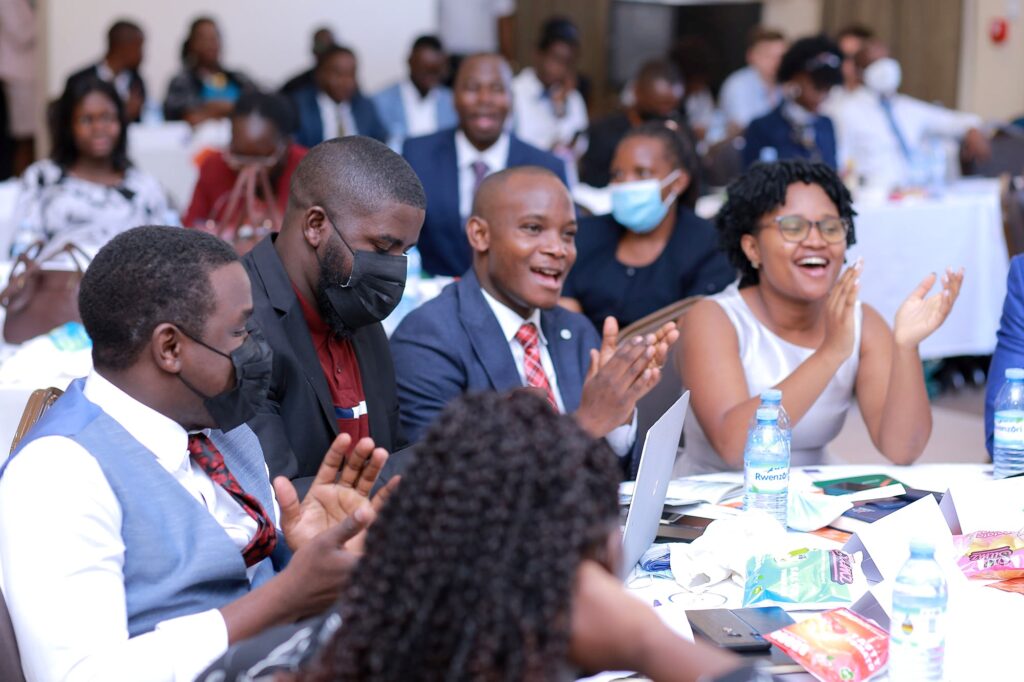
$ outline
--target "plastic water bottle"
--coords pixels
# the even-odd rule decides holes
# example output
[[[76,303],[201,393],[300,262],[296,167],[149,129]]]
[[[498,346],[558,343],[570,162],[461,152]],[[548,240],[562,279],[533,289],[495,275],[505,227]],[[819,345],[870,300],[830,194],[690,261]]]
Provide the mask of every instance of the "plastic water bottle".
[[[760,395],[761,401],[759,408],[767,407],[776,409],[778,413],[777,426],[782,431],[791,452],[791,423],[787,413],[782,404],[782,390],[772,388],[763,390]],[[751,430],[756,424],[756,414],[750,424]]]
[[[1005,373],[1006,381],[996,397],[994,411],[993,449],[994,477],[998,479],[1024,473],[1024,368],[1006,368]]]
[[[912,541],[910,545],[911,557],[898,574],[894,587],[890,628],[889,673],[888,679],[894,682],[942,682],[943,668],[948,594],[946,581],[939,565],[934,558],[934,547],[926,541]]]
[[[12,260],[17,259],[19,255],[25,252],[36,242],[38,237],[29,224],[23,222],[14,233],[9,250],[9,254]]]
[[[790,456],[789,446],[778,424],[778,409],[773,407],[761,407],[756,412],[756,425],[750,430],[744,454],[745,489],[744,510],[762,509],[775,518],[785,527],[787,520],[787,503],[789,480]]]

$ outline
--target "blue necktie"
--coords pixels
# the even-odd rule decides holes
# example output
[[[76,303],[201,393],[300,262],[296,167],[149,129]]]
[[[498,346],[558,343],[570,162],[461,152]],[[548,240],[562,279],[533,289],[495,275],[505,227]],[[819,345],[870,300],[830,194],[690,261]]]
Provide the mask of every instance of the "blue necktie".
[[[911,157],[911,152],[906,140],[899,127],[894,115],[891,98],[884,96],[880,96],[880,104],[885,114],[891,129],[895,136],[900,146],[902,154],[908,161]]]

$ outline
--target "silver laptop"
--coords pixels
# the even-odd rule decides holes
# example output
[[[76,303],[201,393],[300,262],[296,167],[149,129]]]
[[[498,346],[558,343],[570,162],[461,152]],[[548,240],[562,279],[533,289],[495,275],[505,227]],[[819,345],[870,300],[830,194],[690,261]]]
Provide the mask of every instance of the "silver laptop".
[[[656,538],[669,483],[671,478],[678,446],[688,408],[690,394],[687,390],[651,427],[647,433],[642,452],[633,494],[623,531],[623,564],[621,575],[625,579]]]

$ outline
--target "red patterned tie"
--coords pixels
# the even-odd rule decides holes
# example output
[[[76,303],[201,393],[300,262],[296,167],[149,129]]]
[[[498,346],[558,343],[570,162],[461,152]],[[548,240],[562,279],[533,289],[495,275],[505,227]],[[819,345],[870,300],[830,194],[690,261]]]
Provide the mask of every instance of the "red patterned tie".
[[[539,346],[539,334],[536,326],[532,323],[524,323],[516,333],[515,338],[521,345],[524,351],[524,366],[526,379],[529,386],[539,388],[544,390],[550,403],[557,412],[558,406],[551,387],[542,365]]]
[[[188,447],[192,460],[203,469],[214,483],[224,488],[257,524],[257,531],[250,542],[242,551],[247,568],[254,565],[271,554],[275,548],[277,541],[275,526],[258,500],[243,490],[235,477],[227,468],[223,456],[209,438],[203,432],[189,435]]]

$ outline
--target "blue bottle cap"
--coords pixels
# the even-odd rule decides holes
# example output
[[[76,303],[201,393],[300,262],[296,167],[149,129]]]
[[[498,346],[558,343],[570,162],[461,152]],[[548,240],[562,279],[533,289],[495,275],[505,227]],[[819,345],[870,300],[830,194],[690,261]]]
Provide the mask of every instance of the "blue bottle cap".
[[[762,407],[757,409],[756,418],[759,421],[777,421],[778,417],[778,412],[777,408],[771,407]]]
[[[912,538],[909,543],[911,555],[912,554],[932,556],[935,550],[934,543],[924,538]]]
[[[766,402],[777,403],[781,402],[782,396],[782,390],[772,388],[770,389],[766,389],[762,391],[760,396],[762,401]]]
[[[1005,371],[1005,378],[1013,380],[1024,380],[1024,368],[1007,368]]]

